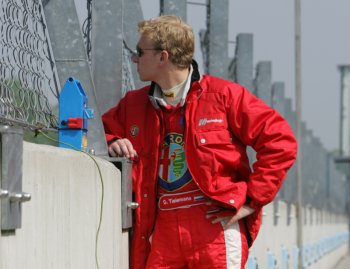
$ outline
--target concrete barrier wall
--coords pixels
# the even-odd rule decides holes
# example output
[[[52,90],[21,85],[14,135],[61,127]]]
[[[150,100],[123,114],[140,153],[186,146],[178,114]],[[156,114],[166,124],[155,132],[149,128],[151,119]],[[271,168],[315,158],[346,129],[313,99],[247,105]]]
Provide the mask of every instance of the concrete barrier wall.
[[[32,199],[22,205],[22,228],[10,233],[2,233],[0,237],[0,269],[15,269],[19,268],[36,269],[40,268],[61,269],[82,269],[97,268],[95,257],[96,246],[95,242],[100,216],[102,185],[96,165],[90,157],[80,152],[43,145],[25,143],[23,161],[23,191],[31,193]],[[298,251],[296,240],[297,236],[295,206],[276,200],[264,208],[262,228],[254,245],[251,249],[247,269],[266,268],[297,268]],[[305,207],[304,212],[305,223],[303,230],[304,246],[302,250],[304,255],[304,268],[319,269],[330,269],[347,253],[348,229],[346,216]],[[97,248],[99,268],[108,268],[121,269],[128,268],[128,232],[121,229],[121,213],[120,172],[110,163],[104,160],[97,159],[102,172],[104,191],[102,222]]]
[[[275,201],[264,207],[262,227],[255,243],[251,249],[248,263],[246,267],[248,269],[264,268],[269,269],[277,268],[281,269],[294,268],[298,269],[298,256],[301,251],[303,252],[303,268],[318,269],[332,269],[340,259],[347,254],[349,241],[348,224],[346,216],[331,213],[327,211],[312,209],[314,208],[304,208],[303,244],[304,246],[300,251],[297,246],[297,223],[295,206],[286,203],[282,201]]]
[[[97,167],[93,161],[88,155],[71,150],[62,149],[50,146],[33,144],[25,142],[23,158],[23,191],[30,193],[32,197],[31,201],[22,204],[22,228],[10,233],[2,233],[0,239],[0,269],[16,269],[20,268],[35,269],[47,268],[54,269],[80,269],[97,268],[95,257],[96,246],[95,242],[100,216],[102,186]],[[102,221],[97,248],[99,268],[127,269],[128,251],[128,234],[122,232],[121,223],[121,217],[120,172],[109,162],[99,159],[97,164],[101,167],[104,191]]]

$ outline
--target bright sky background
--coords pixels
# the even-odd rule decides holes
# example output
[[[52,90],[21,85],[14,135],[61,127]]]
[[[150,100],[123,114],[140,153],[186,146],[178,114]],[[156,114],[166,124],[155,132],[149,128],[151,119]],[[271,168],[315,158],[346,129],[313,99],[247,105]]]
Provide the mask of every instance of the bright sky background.
[[[344,64],[350,64],[350,35],[347,29],[350,24],[350,0],[308,0],[302,1],[302,118],[307,123],[307,128],[313,131],[314,136],[319,137],[327,150],[337,149],[339,144],[340,90],[340,73],[337,65]],[[294,1],[268,0],[229,0],[229,41],[235,41],[237,33],[252,33],[254,37],[254,63],[261,61],[272,61],[272,82],[281,81],[286,84],[286,96],[294,99]],[[192,25],[198,42],[198,31],[205,28],[205,7],[201,6],[188,4],[188,22]],[[140,0],[146,20],[159,15],[159,0]],[[229,55],[233,57],[234,43],[229,48]],[[199,47],[197,47],[196,58],[201,58]],[[205,0],[194,0],[189,2],[205,3]]]

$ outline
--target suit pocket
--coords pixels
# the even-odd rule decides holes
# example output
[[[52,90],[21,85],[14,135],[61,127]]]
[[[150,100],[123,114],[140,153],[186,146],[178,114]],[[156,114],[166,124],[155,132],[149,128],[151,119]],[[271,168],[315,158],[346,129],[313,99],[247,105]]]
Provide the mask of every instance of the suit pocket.
[[[198,146],[208,146],[223,145],[227,145],[231,144],[232,146],[232,136],[230,132],[225,129],[226,130],[220,130],[210,131],[198,133],[196,135],[196,141]]]

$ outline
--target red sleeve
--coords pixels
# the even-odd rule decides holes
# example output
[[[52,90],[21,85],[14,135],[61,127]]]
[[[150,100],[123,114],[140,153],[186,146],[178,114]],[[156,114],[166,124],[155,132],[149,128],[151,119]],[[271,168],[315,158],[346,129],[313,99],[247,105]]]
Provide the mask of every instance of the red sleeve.
[[[106,139],[108,144],[109,144],[117,139],[125,137],[124,124],[125,126],[125,109],[126,97],[124,97],[119,103],[117,106],[112,108],[108,111],[102,115],[102,120],[104,128]]]
[[[293,164],[296,158],[297,152],[297,143],[294,135],[287,121],[275,110],[253,95],[243,87],[236,87],[232,93],[232,101],[229,105],[229,123],[231,128],[234,133],[243,143],[252,147],[256,152],[256,161],[253,165],[253,172],[251,173],[247,183],[247,202],[250,207],[257,209],[272,201],[280,188],[288,170]]]

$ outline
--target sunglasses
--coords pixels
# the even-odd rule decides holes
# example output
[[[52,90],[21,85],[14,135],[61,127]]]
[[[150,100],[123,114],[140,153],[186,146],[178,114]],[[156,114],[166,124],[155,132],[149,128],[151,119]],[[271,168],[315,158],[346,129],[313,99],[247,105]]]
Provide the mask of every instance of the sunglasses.
[[[161,51],[164,49],[159,49],[153,48],[155,49],[151,48],[153,49],[143,49],[138,46],[136,46],[136,49],[134,53],[138,58],[139,56],[139,58],[143,56],[144,52],[144,51],[149,50],[157,51]]]

